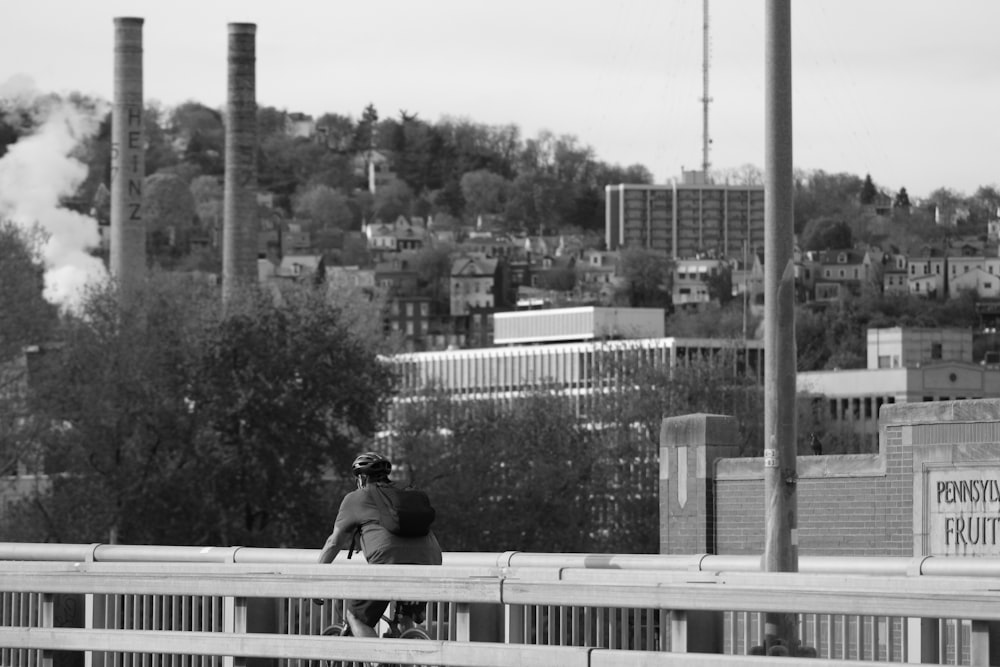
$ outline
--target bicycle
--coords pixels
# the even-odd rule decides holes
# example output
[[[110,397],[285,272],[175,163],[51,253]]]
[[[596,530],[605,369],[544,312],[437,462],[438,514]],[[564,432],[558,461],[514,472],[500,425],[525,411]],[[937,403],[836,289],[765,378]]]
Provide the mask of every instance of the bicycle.
[[[422,610],[415,616],[404,609],[405,602],[396,601],[391,603],[392,615],[385,615],[381,617],[387,628],[380,637],[392,638],[429,640],[430,636],[424,628],[420,626],[424,619]],[[378,664],[382,667],[417,667],[405,664],[361,662],[336,660],[329,660],[325,662],[325,667],[374,667]],[[345,619],[325,627],[320,634],[326,636],[352,636],[350,626]],[[318,599],[313,602],[321,605],[324,601]],[[400,629],[404,625],[409,627]]]

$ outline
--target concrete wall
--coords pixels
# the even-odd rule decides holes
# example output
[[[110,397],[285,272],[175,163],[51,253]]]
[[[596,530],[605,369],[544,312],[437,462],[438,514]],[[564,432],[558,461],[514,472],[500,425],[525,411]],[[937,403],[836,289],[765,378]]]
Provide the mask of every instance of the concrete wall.
[[[881,410],[878,454],[799,457],[797,464],[798,541],[800,554],[837,556],[1000,555],[1000,399],[885,405]],[[760,554],[764,548],[764,495],[762,458],[727,458],[739,443],[735,419],[717,415],[691,415],[664,420],[661,432],[661,553]]]

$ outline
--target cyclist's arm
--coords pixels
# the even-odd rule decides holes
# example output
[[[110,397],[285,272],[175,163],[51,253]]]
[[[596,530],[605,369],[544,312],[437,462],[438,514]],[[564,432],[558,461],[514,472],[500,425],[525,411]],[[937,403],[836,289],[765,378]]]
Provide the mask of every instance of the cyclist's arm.
[[[353,533],[348,533],[336,524],[333,531],[327,539],[325,544],[319,556],[318,562],[321,564],[331,563],[336,557],[340,550],[344,548],[349,548]]]

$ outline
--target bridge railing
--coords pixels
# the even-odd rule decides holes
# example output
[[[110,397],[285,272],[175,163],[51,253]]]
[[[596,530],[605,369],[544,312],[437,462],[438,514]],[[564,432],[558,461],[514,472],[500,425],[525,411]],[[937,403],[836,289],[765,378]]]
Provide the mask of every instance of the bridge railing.
[[[259,657],[296,667],[324,658],[445,665],[569,664],[620,665],[753,664],[765,659],[744,655],[760,642],[761,614],[772,612],[798,614],[803,642],[840,666],[863,660],[933,664],[1000,664],[1000,562],[990,559],[800,559],[800,574],[759,573],[759,557],[569,554],[446,554],[444,567],[372,566],[339,561],[331,566],[315,565],[316,550],[216,549],[111,545],[1,545],[0,582],[0,664],[43,666],[65,656],[52,651],[81,651],[87,665],[235,665]],[[339,600],[352,597],[431,600],[434,640],[427,642],[322,638],[318,634],[335,619],[336,604],[313,606],[312,598]],[[835,664],[787,659],[782,664]]]

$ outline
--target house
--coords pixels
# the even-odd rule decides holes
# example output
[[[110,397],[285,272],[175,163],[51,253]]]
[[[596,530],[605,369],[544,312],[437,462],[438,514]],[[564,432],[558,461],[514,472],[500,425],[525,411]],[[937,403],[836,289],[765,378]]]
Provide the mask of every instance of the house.
[[[364,224],[363,228],[369,250],[380,253],[416,250],[424,246],[428,238],[428,233],[423,219],[418,217],[410,218],[399,216],[394,222],[388,223],[380,221]]]
[[[383,261],[377,262],[374,271],[376,286],[394,295],[414,294],[417,290],[418,284],[418,274],[416,270],[415,253],[411,252],[389,254]]]
[[[316,132],[316,123],[312,116],[299,112],[294,112],[286,115],[285,120],[285,134],[290,137],[295,138],[312,138]]]
[[[456,259],[452,261],[451,278],[450,311],[452,316],[469,314],[473,309],[492,309],[495,305],[494,287],[498,261],[479,255],[471,254]]]
[[[332,288],[342,288],[355,289],[372,290],[376,287],[375,273],[375,269],[363,269],[357,266],[331,266],[326,268],[326,282]]]
[[[824,251],[819,258],[819,270],[815,285],[817,300],[830,300],[835,292],[842,295],[858,296],[875,286],[876,273],[871,255],[867,250],[841,249]],[[830,288],[835,285],[837,289]],[[820,297],[821,291],[824,297]]]
[[[619,274],[619,253],[615,251],[605,251],[590,249],[582,251],[582,259],[576,265],[578,285],[582,293],[600,296],[603,300],[613,295],[616,289],[624,286],[625,281],[623,276]]]
[[[313,250],[313,244],[311,232],[304,229],[300,223],[291,222],[286,225],[279,225],[281,256],[292,255],[301,255],[309,253]]]
[[[308,255],[285,255],[277,267],[275,277],[301,282],[311,278],[321,282],[325,277],[325,264],[323,255],[315,254]]]
[[[751,253],[747,260],[740,259],[731,262],[732,272],[732,288],[733,296],[746,295],[752,303],[763,302],[764,260],[763,252],[758,252]],[[803,280],[802,276],[805,276],[808,292],[811,299],[813,277],[816,269],[804,268],[797,262],[796,267],[796,273],[797,285]]]
[[[883,294],[895,294],[904,295],[910,292],[908,276],[906,269],[888,268],[883,270],[882,288]]]
[[[940,251],[932,249],[926,249],[918,255],[911,255],[908,260],[908,281],[910,293],[922,297],[931,297],[944,293],[945,283],[945,269],[946,259]]]
[[[986,271],[978,267],[971,267],[966,266],[964,271],[949,279],[948,286],[948,298],[955,298],[965,291],[973,291],[979,298],[990,299],[1000,298],[1000,275]]]
[[[710,284],[711,280],[717,277],[723,272],[729,270],[729,265],[725,260],[705,257],[706,258],[679,259],[675,261],[672,298],[674,306],[696,306],[710,303],[714,298],[718,300],[718,295],[713,295]]]

